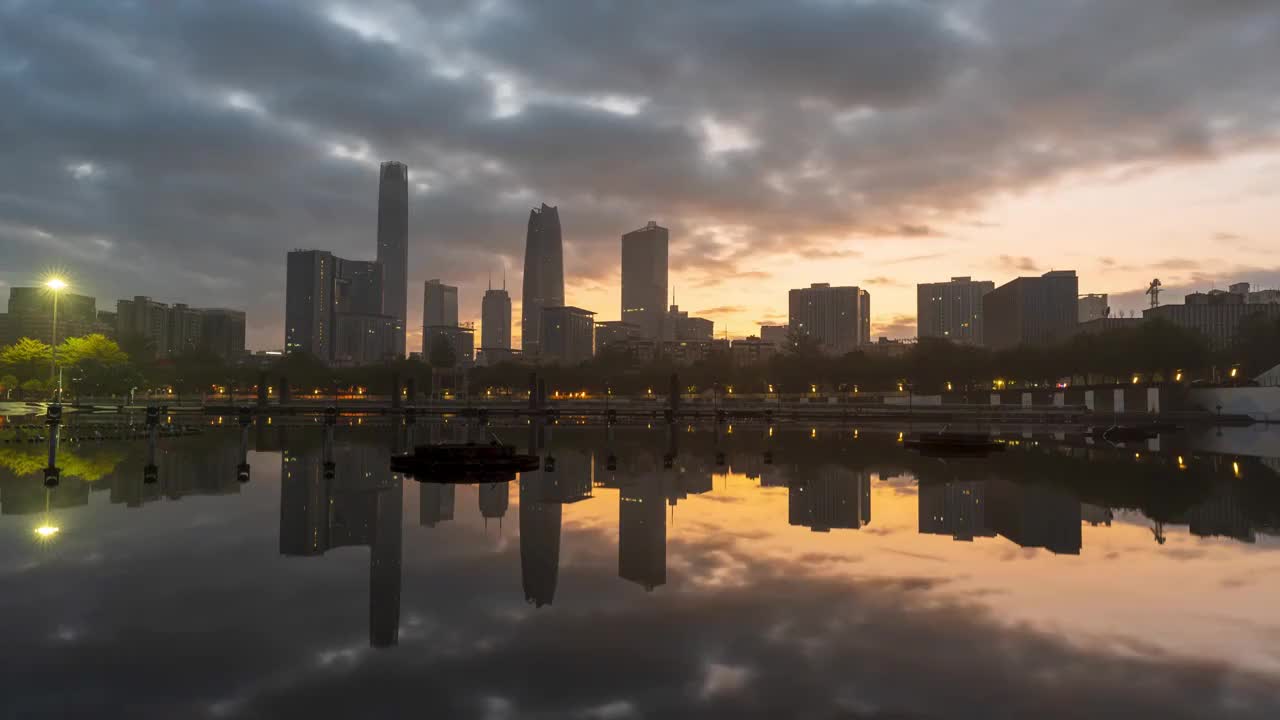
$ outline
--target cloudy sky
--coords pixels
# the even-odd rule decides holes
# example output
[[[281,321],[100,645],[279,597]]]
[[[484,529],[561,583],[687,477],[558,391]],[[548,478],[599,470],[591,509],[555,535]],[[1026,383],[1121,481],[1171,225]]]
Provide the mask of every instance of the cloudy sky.
[[[818,281],[869,287],[877,334],[913,335],[914,283],[965,274],[1002,283],[1017,275],[1071,267],[1081,274],[1081,292],[1112,292],[1120,310],[1142,306],[1141,288],[1154,276],[1178,294],[1238,280],[1280,286],[1276,231],[1280,222],[1280,4],[1272,0],[1078,0],[550,1],[487,0],[70,2],[0,1],[0,285],[27,285],[55,267],[105,308],[130,295],[247,309],[252,348],[281,347],[285,254],[291,248],[320,247],[355,259],[374,256],[377,163],[396,158],[411,166],[410,327],[420,323],[421,282],[435,276],[460,286],[463,319],[476,319],[486,278],[504,271],[517,303],[527,210],[541,202],[559,206],[565,233],[567,300],[617,318],[619,235],[654,218],[672,229],[672,279],[680,306],[707,315],[735,336],[784,319],[787,289]]]

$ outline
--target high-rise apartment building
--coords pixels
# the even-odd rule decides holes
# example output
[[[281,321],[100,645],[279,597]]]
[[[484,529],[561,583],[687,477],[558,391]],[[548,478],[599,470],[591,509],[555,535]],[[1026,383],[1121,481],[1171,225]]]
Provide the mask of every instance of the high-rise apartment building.
[[[145,296],[136,296],[130,300],[118,300],[117,305],[115,334],[117,338],[143,337],[148,341],[155,356],[170,356],[200,350],[210,351],[223,358],[234,359],[243,354],[245,349],[245,312],[221,308],[194,308],[182,303],[168,304],[155,301]]]
[[[594,313],[583,309],[569,306],[543,307],[540,325],[539,357],[569,365],[580,363],[591,358],[594,351]]]
[[[917,284],[917,333],[920,338],[939,338],[965,344],[978,345],[982,343],[983,334],[982,296],[994,289],[994,283],[990,281],[975,281],[967,277],[953,277],[947,282]]]
[[[522,345],[525,356],[536,357],[540,350],[542,312],[544,308],[564,306],[564,280],[561,226],[557,208],[542,203],[541,207],[531,210],[527,228],[522,295]]]
[[[482,299],[481,318],[481,351],[511,350],[512,346],[511,332],[512,328],[512,301],[504,285],[501,289],[488,288]]]
[[[219,308],[206,308],[199,310],[202,314],[200,345],[223,358],[235,358],[244,355],[246,348],[245,338],[246,334],[246,314],[242,311]]]
[[[287,353],[306,352],[325,362],[343,365],[359,365],[383,361],[397,355],[396,346],[399,325],[395,318],[382,312],[384,292],[384,267],[378,262],[342,259],[322,250],[297,250],[288,253],[286,282],[285,349]]]
[[[307,353],[326,361],[332,356],[334,289],[334,279],[337,258],[327,251],[317,250],[297,250],[288,252],[286,270],[285,353]]]
[[[375,313],[389,315],[395,319],[395,341],[394,354],[403,357],[406,351],[408,243],[408,173],[407,166],[399,162],[390,161],[381,163],[380,172],[377,229],[377,260],[384,268],[384,277],[382,303]]]
[[[53,292],[44,287],[10,287],[7,315],[0,317],[4,322],[0,324],[0,344],[10,344],[23,337],[35,339],[45,343],[53,343]],[[96,330],[97,321],[96,298],[63,291],[58,293],[57,311],[58,317],[57,343],[68,337],[84,336]]]
[[[825,283],[818,283],[802,289],[789,290],[789,330],[808,335],[816,340],[826,354],[842,355],[870,343],[870,304],[869,293],[855,286],[833,287]]]
[[[131,300],[117,300],[117,335],[121,340],[133,337],[141,337],[149,341],[152,351],[158,355],[166,354],[170,344],[169,338],[170,326],[167,312],[169,308],[166,304],[154,301],[145,296],[136,296]]]
[[[658,225],[655,221],[649,221],[645,227],[622,235],[621,242],[621,320],[640,327],[641,337],[657,340],[666,337],[663,330],[668,282],[668,262],[669,234],[667,229]]]
[[[1053,342],[1071,331],[1078,322],[1078,279],[1074,270],[1048,272],[1039,277],[1019,277],[1001,286],[983,296],[983,345],[996,350],[1011,348],[1023,344],[1044,344]]]

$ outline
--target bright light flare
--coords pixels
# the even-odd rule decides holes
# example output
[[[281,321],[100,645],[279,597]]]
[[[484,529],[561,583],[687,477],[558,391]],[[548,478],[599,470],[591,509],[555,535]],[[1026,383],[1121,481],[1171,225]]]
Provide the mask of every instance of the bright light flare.
[[[61,291],[67,287],[67,283],[60,277],[50,277],[45,282],[45,286],[49,289],[55,291]]]
[[[35,528],[35,534],[41,539],[47,540],[52,538],[60,532],[60,527],[45,524]]]

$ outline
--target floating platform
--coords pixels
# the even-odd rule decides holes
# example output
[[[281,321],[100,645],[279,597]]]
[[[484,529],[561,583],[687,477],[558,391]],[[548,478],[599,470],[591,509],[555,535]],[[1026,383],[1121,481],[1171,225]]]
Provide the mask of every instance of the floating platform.
[[[497,444],[468,444],[419,445],[412,453],[392,456],[390,463],[391,470],[409,475],[417,480],[427,482],[466,483],[511,481],[517,473],[536,470],[542,465],[538,456],[517,453],[514,447]]]
[[[1004,449],[1004,445],[986,434],[942,431],[921,434],[904,440],[903,446],[929,456],[984,456]]]

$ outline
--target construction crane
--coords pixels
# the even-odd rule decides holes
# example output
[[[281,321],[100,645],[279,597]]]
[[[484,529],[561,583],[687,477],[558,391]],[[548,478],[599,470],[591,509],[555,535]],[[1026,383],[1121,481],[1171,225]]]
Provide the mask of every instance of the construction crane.
[[[1159,279],[1153,279],[1144,293],[1150,296],[1151,300],[1151,308],[1156,308],[1159,304],[1159,295],[1161,290],[1162,284]]]

